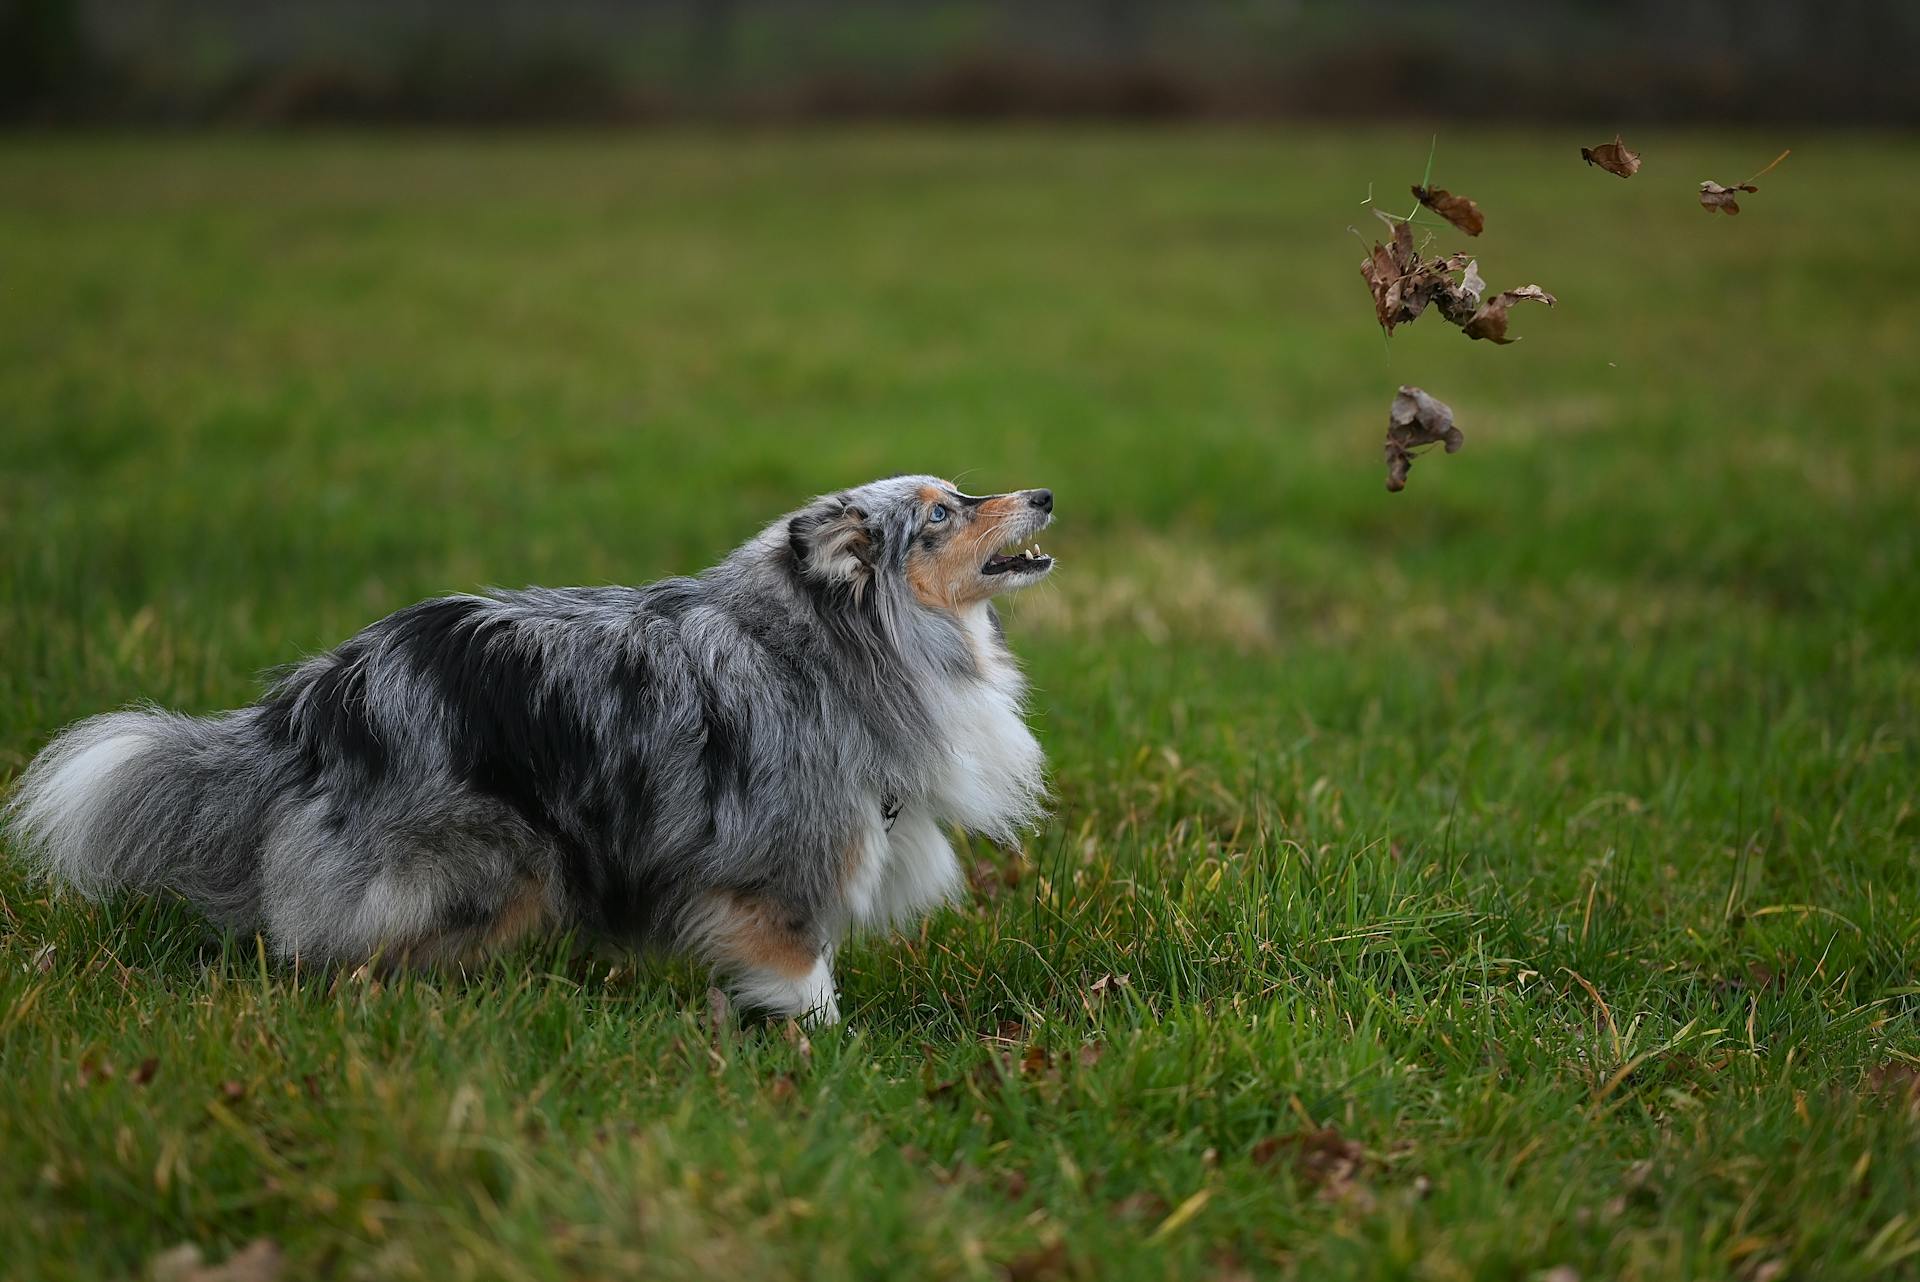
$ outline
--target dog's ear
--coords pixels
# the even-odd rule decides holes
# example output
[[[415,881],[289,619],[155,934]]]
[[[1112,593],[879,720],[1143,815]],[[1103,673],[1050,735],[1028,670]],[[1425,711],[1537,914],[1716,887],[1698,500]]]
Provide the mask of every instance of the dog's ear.
[[[864,511],[844,500],[836,500],[813,507],[793,518],[788,527],[789,543],[797,567],[807,577],[819,583],[849,586],[858,591],[871,578],[878,538],[867,524]]]

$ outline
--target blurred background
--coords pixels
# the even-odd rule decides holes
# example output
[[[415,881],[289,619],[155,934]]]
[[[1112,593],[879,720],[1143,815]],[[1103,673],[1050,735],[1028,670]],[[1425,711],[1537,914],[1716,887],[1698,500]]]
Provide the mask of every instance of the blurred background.
[[[16,120],[158,123],[404,121],[481,122],[620,122],[679,119],[818,120],[909,116],[943,118],[1443,117],[1911,123],[1920,112],[1911,66],[1920,8],[1906,0],[1357,0],[1203,0],[552,0],[534,5],[489,0],[3,0],[0,12],[0,112]]]

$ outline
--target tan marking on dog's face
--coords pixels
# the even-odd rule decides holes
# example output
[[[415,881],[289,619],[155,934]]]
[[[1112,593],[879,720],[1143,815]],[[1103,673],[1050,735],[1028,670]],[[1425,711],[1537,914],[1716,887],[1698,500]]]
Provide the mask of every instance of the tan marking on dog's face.
[[[956,611],[992,597],[998,586],[980,572],[983,564],[1008,540],[1003,531],[1025,518],[1023,494],[1000,495],[969,507],[959,503],[953,494],[928,486],[921,488],[920,499],[929,512],[935,503],[944,504],[950,513],[946,522],[923,529],[910,548],[906,561],[906,577],[917,599],[928,607]]]
[[[786,918],[774,904],[733,893],[718,895],[718,913],[706,946],[714,959],[726,966],[768,972],[793,980],[803,979],[812,972],[818,953],[796,923]]]

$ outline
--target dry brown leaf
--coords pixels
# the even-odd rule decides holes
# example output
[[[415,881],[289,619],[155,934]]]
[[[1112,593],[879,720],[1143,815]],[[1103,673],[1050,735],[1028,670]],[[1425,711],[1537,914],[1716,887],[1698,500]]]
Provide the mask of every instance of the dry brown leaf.
[[[1791,148],[1783,151],[1764,167],[1742,183],[1729,186],[1723,186],[1711,180],[1703,181],[1700,186],[1700,204],[1709,212],[1721,211],[1729,215],[1737,215],[1740,211],[1736,193],[1753,193],[1759,190],[1754,184],[1756,179],[1767,174],[1791,154]]]
[[[1395,397],[1390,413],[1390,425],[1385,444],[1385,458],[1388,465],[1387,489],[1392,493],[1403,489],[1414,458],[1413,449],[1442,442],[1447,453],[1457,452],[1463,445],[1464,435],[1454,424],[1451,408],[1417,387],[1402,386]]]
[[[1394,227],[1391,247],[1375,243],[1368,258],[1361,264],[1361,273],[1372,291],[1378,321],[1390,336],[1396,324],[1413,317],[1402,315],[1402,289],[1405,282],[1419,265],[1419,257],[1413,246],[1410,224],[1400,223]]]
[[[793,1046],[802,1062],[811,1064],[812,1050],[810,1040],[797,1021],[790,1018],[782,1025],[782,1035],[789,1045]]]
[[[1373,294],[1377,320],[1390,336],[1396,326],[1414,321],[1432,303],[1450,323],[1465,328],[1480,314],[1486,283],[1479,273],[1477,261],[1462,252],[1423,260],[1413,244],[1409,223],[1395,223],[1392,246],[1375,244],[1360,270]],[[1548,297],[1534,285],[1513,293],[1513,297]],[[1451,279],[1458,272],[1460,280]]]
[[[1862,1084],[1860,1093],[1882,1104],[1905,1108],[1910,1115],[1920,1117],[1920,1070],[1913,1065],[1902,1061],[1889,1061],[1870,1070]]]
[[[1469,236],[1478,237],[1484,229],[1484,217],[1476,202],[1469,198],[1452,194],[1444,189],[1432,188],[1413,185],[1410,190],[1420,204],[1432,210]]]
[[[153,1282],[275,1282],[281,1275],[284,1262],[279,1246],[270,1239],[260,1238],[236,1252],[220,1265],[207,1266],[199,1248],[191,1244],[183,1244],[154,1256],[149,1263],[148,1272]]]
[[[1750,183],[1739,184],[1732,187],[1725,187],[1710,180],[1701,182],[1699,199],[1703,208],[1710,212],[1720,211],[1730,215],[1736,215],[1741,211],[1736,195],[1741,192],[1757,192],[1758,188]]]
[[[1151,1191],[1142,1190],[1132,1193],[1113,1204],[1110,1213],[1113,1218],[1126,1221],[1145,1221],[1157,1223],[1165,1218],[1171,1209],[1165,1198]]]
[[[1057,1238],[1044,1248],[1028,1252],[1009,1261],[1004,1268],[1008,1282],[1059,1282],[1072,1276],[1071,1265],[1063,1239]]]
[[[1503,291],[1486,300],[1463,328],[1463,332],[1471,339],[1488,339],[1500,345],[1517,341],[1506,337],[1508,321],[1507,311],[1511,304],[1518,301],[1540,301],[1550,307],[1556,304],[1556,298],[1533,283],[1515,289]]]
[[[138,1086],[146,1086],[153,1080],[159,1065],[158,1057],[150,1057],[142,1061],[130,1078],[131,1082]]]
[[[1582,158],[1591,166],[1597,166],[1622,178],[1629,178],[1638,171],[1641,165],[1641,156],[1627,147],[1617,133],[1614,141],[1591,148],[1581,147]]]
[[[1358,1180],[1369,1164],[1364,1146],[1343,1136],[1337,1129],[1329,1126],[1278,1137],[1268,1137],[1255,1145],[1250,1156],[1256,1166],[1270,1166],[1283,1156],[1288,1156],[1298,1177],[1323,1200],[1371,1204],[1372,1195]]]
[[[1462,270],[1462,278],[1459,283],[1447,285],[1435,295],[1435,303],[1445,319],[1458,326],[1466,326],[1479,309],[1487,285],[1479,273],[1477,260],[1469,260]]]

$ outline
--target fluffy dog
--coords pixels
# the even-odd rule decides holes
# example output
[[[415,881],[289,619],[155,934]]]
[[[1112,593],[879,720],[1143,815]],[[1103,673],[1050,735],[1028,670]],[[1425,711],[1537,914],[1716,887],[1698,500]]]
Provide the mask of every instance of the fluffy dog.
[[[776,522],[704,574],[636,587],[543,589],[438,598],[403,609],[281,677],[254,706],[201,719],[152,709],[99,715],[65,730],[31,764],[8,808],[8,825],[30,861],[89,897],[118,888],[181,894],[223,925],[262,932],[277,954],[321,963],[466,961],[536,930],[575,928],[645,947],[689,949],[707,960],[743,1001],[778,1014],[837,1020],[832,954],[849,930],[908,922],[955,895],[964,883],[943,823],[1010,841],[1041,812],[1044,758],[1023,717],[1024,686],[990,600],[1047,576],[1053,559],[1022,547],[1050,522],[1054,498],[1044,489],[975,498],[936,478],[910,475],[824,497]]]

